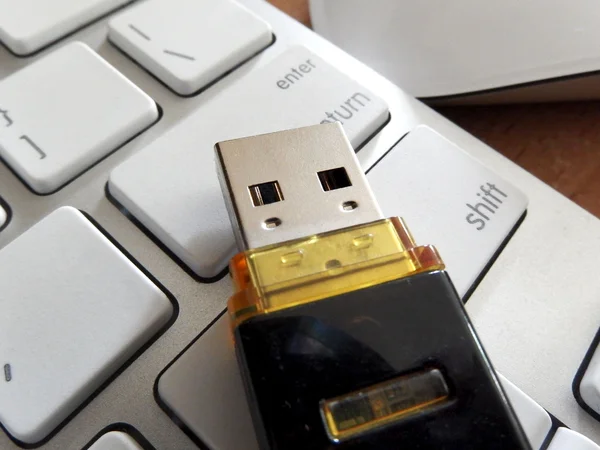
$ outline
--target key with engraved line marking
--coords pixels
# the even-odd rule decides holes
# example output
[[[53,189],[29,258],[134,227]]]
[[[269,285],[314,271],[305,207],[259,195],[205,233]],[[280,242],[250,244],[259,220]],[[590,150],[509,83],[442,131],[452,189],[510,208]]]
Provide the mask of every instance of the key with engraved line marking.
[[[71,414],[137,351],[161,331],[175,315],[174,301],[170,295],[154,283],[80,212],[72,207],[63,207],[56,210],[0,250],[0,312],[0,423],[13,438],[25,444],[36,444],[45,438]]]
[[[269,45],[273,39],[270,25],[234,0],[150,0],[136,5],[115,17],[109,24],[109,39],[173,90],[182,95],[190,95],[204,87]]]
[[[55,191],[132,137],[151,125],[158,117],[158,110],[153,100],[118,72],[88,47],[82,43],[74,42],[63,47],[0,81],[0,156],[25,182],[36,193],[47,194]]]

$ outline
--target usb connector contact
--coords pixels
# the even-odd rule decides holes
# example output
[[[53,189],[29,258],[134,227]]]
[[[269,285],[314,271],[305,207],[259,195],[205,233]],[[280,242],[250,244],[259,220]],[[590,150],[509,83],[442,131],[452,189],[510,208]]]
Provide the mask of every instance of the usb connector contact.
[[[471,326],[435,247],[417,245],[402,220],[383,216],[354,153],[339,124],[327,124],[217,143],[216,149],[221,185],[239,246],[243,250],[229,263],[235,291],[228,304],[238,359],[261,448],[282,450],[331,449],[529,449],[527,441]]]

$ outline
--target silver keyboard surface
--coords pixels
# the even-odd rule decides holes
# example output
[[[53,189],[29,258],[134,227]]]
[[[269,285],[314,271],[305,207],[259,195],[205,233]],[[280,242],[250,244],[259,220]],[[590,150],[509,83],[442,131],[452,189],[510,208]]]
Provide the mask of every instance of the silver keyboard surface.
[[[128,424],[122,428],[143,436],[142,448],[193,449],[198,446],[158,404],[154,391],[158,375],[221,313],[231,292],[229,279],[223,275],[224,263],[236,248],[228,247],[226,238],[216,252],[188,252],[182,243],[189,227],[207,228],[206,221],[216,221],[211,212],[188,215],[185,207],[177,220],[161,222],[133,208],[147,199],[135,185],[135,170],[126,170],[140,155],[170,151],[169,144],[174,144],[174,159],[183,142],[181,129],[206,126],[211,132],[199,137],[206,146],[214,141],[277,128],[298,126],[321,120],[324,110],[311,116],[300,100],[287,110],[263,91],[259,79],[294,51],[302,55],[304,66],[288,67],[299,72],[311,70],[310,54],[317,56],[311,64],[327,64],[328,70],[348,76],[335,83],[354,83],[365,88],[364,94],[381,100],[388,112],[374,108],[367,122],[349,133],[364,171],[368,171],[408,133],[426,124],[477,159],[524,194],[528,199],[527,215],[470,296],[466,307],[494,365],[503,375],[563,423],[600,444],[600,424],[579,406],[570,387],[600,325],[600,277],[596,276],[600,250],[600,221],[397,87],[262,0],[239,1],[270,28],[274,38],[266,48],[263,41],[229,71],[193,97],[176,94],[183,84],[165,85],[183,76],[168,63],[160,81],[108,40],[109,20],[143,2],[136,2],[86,26],[29,57],[19,57],[0,46],[0,114],[3,110],[2,81],[74,41],[83,42],[158,105],[160,119],[139,134],[151,117],[128,139],[115,140],[110,147],[88,146],[96,160],[85,163],[82,174],[66,177],[67,184],[48,195],[37,195],[35,185],[26,181],[32,162],[10,160],[5,155],[0,166],[0,252],[40,220],[62,206],[71,206],[86,213],[176,300],[178,311],[175,321],[142,352],[132,352],[125,368],[100,386],[39,448],[48,449],[81,449],[103,430],[120,429],[113,424]],[[166,202],[171,184],[158,177],[148,197]],[[78,130],[66,126],[78,120],[77,114],[72,114],[70,123],[48,115],[48,121],[65,127],[58,136],[78,138]],[[0,360],[4,373],[0,383],[17,383],[18,369]],[[101,102],[104,84],[90,83],[90,101]],[[5,432],[0,432],[0,448],[10,450],[20,448]],[[209,395],[214,403],[202,405],[205,412],[223,415],[223,405]],[[279,89],[299,79],[299,75],[287,78],[283,72]],[[208,162],[198,169],[199,177],[214,170]],[[402,193],[402,170],[399,166],[395,190]],[[129,217],[114,205],[127,202]],[[0,147],[9,148],[9,143],[0,130]],[[35,111],[35,98],[27,98],[28,111]],[[29,267],[22,263],[18,269],[28,276]],[[316,101],[331,91],[315,92]],[[185,200],[192,209],[196,196]],[[62,172],[57,172],[52,181],[61,180]],[[39,116],[34,124],[44,124],[44,117]],[[120,34],[127,25],[117,23]],[[85,92],[85,81],[76,86]],[[0,339],[9,339],[1,328]],[[204,352],[203,363],[212,363]],[[435,211],[431,211],[431,223],[435,223]],[[280,109],[268,110],[270,102]],[[195,78],[188,89],[198,86]],[[142,101],[144,111],[152,108]],[[263,27],[256,34],[265,37]],[[0,307],[4,287],[0,286]],[[143,52],[140,46],[129,51]],[[18,177],[16,167],[24,167]],[[236,97],[228,92],[245,93]],[[184,202],[179,196],[172,203]],[[251,86],[251,94],[242,87]],[[141,33],[152,35],[146,28]]]

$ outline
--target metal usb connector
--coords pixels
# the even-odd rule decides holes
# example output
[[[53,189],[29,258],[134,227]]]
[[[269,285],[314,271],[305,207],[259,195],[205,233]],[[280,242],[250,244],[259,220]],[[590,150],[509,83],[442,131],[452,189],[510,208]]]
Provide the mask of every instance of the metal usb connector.
[[[401,218],[384,218],[340,124],[326,124],[218,143],[216,150],[222,190],[241,251],[229,262],[234,291],[227,305],[238,360],[261,450],[362,450],[383,448],[529,450],[525,437],[501,389],[434,246],[416,244]]]
[[[254,248],[382,219],[382,214],[354,152],[339,123],[332,123],[221,142],[216,145],[219,178],[239,249]]]
[[[238,292],[230,299],[229,310],[235,324],[254,316],[325,298],[332,295],[387,281],[405,275],[444,266],[432,246],[417,247],[400,218],[384,219],[354,152],[340,124],[336,123],[283,131],[217,143],[215,147],[222,190],[241,253],[231,259],[230,270]]]

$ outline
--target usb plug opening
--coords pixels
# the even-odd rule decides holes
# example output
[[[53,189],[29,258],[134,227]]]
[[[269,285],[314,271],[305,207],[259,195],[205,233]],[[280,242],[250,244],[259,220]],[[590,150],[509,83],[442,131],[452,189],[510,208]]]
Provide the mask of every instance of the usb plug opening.
[[[267,134],[222,142],[215,145],[219,177],[226,204],[240,249],[251,249],[383,219],[382,214],[352,148],[339,123],[332,123]]]

